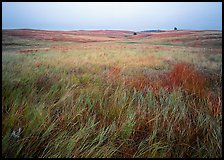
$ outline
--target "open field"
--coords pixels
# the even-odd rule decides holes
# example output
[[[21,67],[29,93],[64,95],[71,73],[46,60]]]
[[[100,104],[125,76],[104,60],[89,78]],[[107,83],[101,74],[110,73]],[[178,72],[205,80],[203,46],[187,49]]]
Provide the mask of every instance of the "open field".
[[[121,157],[191,157],[222,158],[222,31],[191,31],[187,30],[156,32],[137,32],[137,36],[130,31],[114,31],[110,30],[88,31],[48,31],[23,29],[25,30],[2,30],[2,39],[2,157],[47,157],[51,158],[110,157],[116,158]]]

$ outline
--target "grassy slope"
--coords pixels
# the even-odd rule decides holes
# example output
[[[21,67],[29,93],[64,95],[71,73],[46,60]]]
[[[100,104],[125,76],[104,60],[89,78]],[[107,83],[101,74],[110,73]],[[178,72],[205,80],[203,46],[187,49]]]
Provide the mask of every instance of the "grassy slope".
[[[220,32],[205,31],[175,36],[174,34],[164,36],[157,34],[155,36],[135,38],[128,33],[126,37],[124,32],[115,40],[108,42],[106,37],[97,37],[97,32],[90,40],[104,39],[106,42],[80,43],[73,40],[69,42],[42,40],[3,34],[2,71],[2,151],[3,157],[221,157],[222,137],[221,131],[222,119],[221,114],[222,86],[221,71],[222,61]],[[12,136],[14,130],[16,135]]]

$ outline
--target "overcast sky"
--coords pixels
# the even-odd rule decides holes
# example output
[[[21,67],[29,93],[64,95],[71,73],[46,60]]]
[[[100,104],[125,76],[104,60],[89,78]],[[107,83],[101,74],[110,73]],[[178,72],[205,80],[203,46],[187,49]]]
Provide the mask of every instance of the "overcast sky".
[[[37,29],[62,30],[90,30],[105,29],[140,31],[154,29],[169,30],[175,27],[179,29],[206,30],[222,30],[222,2],[147,2],[87,2],[21,2],[2,2],[2,29],[28,28]]]

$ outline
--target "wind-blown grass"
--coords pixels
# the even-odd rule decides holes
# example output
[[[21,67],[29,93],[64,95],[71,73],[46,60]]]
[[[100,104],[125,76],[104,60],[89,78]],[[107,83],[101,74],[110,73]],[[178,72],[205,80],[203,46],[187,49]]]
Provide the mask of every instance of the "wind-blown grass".
[[[137,158],[173,157],[194,158],[222,158],[222,118],[221,114],[222,108],[222,93],[220,93],[222,82],[219,69],[215,64],[211,69],[217,76],[212,77],[205,73],[202,66],[207,66],[212,63],[221,63],[215,55],[208,58],[198,56],[192,52],[198,49],[189,49],[190,59],[195,57],[199,65],[189,63],[189,57],[184,57],[182,62],[174,63],[185,52],[178,53],[179,49],[172,51],[161,51],[162,55],[157,55],[157,49],[137,48],[145,44],[139,44],[136,48],[128,44],[131,47],[111,43],[103,44],[96,43],[96,45],[77,45],[70,51],[45,51],[23,54],[17,52],[8,54],[9,50],[2,55],[2,157],[41,158],[120,158],[128,157]],[[167,62],[167,56],[171,57],[171,62]],[[136,62],[128,61],[136,58]],[[202,65],[200,60],[205,61]]]

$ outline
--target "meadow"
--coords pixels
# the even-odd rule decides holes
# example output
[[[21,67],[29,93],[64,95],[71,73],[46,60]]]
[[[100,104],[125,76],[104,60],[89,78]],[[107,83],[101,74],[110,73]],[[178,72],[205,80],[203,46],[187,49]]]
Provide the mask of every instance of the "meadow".
[[[46,31],[26,29],[22,30],[2,30],[2,157],[31,158],[35,157],[42,158],[121,158],[153,158],[157,157],[168,158],[222,158],[222,31],[191,31],[187,30],[156,32],[137,32],[137,36],[130,31]]]

